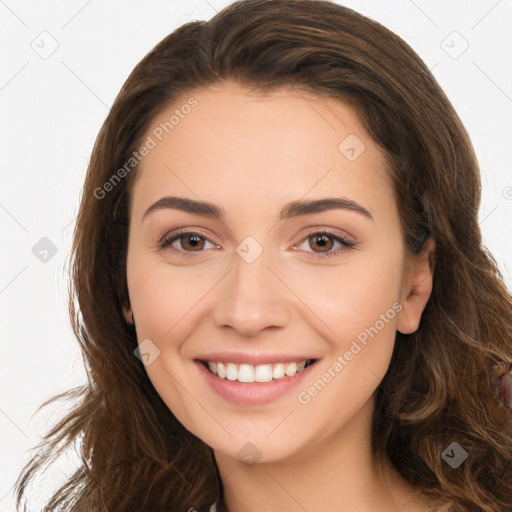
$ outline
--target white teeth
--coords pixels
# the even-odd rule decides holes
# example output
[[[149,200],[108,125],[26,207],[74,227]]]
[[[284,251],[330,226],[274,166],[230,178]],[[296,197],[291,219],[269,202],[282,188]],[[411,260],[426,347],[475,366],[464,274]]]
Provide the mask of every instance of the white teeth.
[[[218,362],[217,364],[216,362],[216,373],[220,378],[225,379],[226,377],[226,369],[223,363],[222,362]]]
[[[297,364],[294,362],[290,363],[285,366],[285,372],[287,376],[291,376],[290,377],[295,375],[297,371]]]
[[[208,367],[212,373],[222,379],[226,379],[232,381],[238,381],[242,383],[267,382],[293,376],[304,370],[308,361],[311,365],[311,360],[304,360],[297,362],[285,363],[265,364],[255,366],[248,364],[239,364],[208,361],[207,363]]]
[[[264,365],[259,365],[255,367],[254,378],[255,382],[269,382],[272,380],[273,374],[272,369],[272,365],[268,364]]]
[[[275,379],[279,379],[284,377],[285,375],[285,371],[284,364],[280,363],[275,365],[274,364],[273,374],[273,378]]]
[[[227,379],[233,381],[238,379],[238,370],[237,365],[236,365],[232,363],[228,363],[227,366],[226,375]]]
[[[250,382],[254,382],[255,374],[255,370],[253,366],[251,365],[245,364],[241,364],[238,371],[238,381],[246,383]]]

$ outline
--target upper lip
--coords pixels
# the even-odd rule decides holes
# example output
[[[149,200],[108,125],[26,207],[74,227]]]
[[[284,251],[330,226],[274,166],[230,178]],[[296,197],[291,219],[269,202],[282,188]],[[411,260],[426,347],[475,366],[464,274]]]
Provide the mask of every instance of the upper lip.
[[[319,358],[311,357],[306,355],[278,354],[260,353],[256,354],[231,352],[217,352],[206,355],[197,357],[194,359],[201,361],[221,362],[226,363],[258,365],[295,362],[306,360],[315,360]]]

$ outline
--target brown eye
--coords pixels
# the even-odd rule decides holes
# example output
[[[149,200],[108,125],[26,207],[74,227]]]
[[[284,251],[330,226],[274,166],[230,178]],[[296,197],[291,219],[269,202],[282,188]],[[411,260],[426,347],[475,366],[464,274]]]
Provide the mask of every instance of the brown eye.
[[[320,252],[329,252],[333,245],[333,241],[331,237],[325,234],[315,234],[309,237],[308,239],[312,248],[316,245],[320,250]]]
[[[181,247],[186,250],[202,249],[204,245],[204,239],[196,234],[183,234],[178,237]]]
[[[318,231],[309,234],[301,243],[308,245],[311,250],[304,249],[305,252],[313,253],[313,257],[320,259],[340,255],[346,250],[355,247],[355,243],[345,239],[334,233],[327,231]],[[339,248],[337,250],[333,247],[338,244]]]
[[[169,233],[162,238],[158,243],[160,249],[165,249],[167,248],[176,252],[185,254],[195,252],[203,252],[210,247],[205,247],[205,244],[210,244],[214,248],[218,248],[221,247],[210,242],[207,238],[196,232],[183,231],[177,233],[175,232]]]

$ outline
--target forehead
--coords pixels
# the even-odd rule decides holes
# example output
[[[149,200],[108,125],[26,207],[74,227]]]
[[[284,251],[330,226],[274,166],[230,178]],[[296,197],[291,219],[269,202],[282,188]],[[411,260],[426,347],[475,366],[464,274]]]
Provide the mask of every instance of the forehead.
[[[232,81],[189,92],[177,98],[154,118],[144,138],[151,138],[154,148],[140,161],[133,198],[135,204],[139,195],[146,202],[157,199],[165,192],[212,199],[222,203],[226,200],[248,204],[256,199],[263,205],[262,199],[269,201],[285,196],[296,199],[310,193],[314,195],[355,195],[371,203],[378,199],[379,193],[391,193],[386,167],[387,163],[381,150],[364,129],[355,109],[348,103],[337,98],[323,96],[300,88],[288,87],[265,92],[247,88]]]

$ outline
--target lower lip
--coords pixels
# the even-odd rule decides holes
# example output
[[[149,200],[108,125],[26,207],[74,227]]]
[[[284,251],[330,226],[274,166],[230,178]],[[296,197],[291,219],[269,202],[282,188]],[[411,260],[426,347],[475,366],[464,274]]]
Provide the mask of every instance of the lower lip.
[[[225,399],[234,404],[241,406],[255,406],[267,404],[283,396],[299,385],[308,374],[317,361],[298,373],[291,377],[286,377],[268,382],[262,383],[257,382],[253,383],[242,383],[221,378],[213,374],[200,361],[194,361],[198,367],[200,373],[215,392]]]

